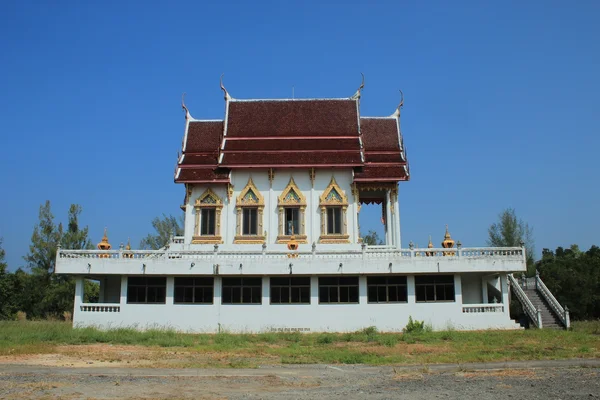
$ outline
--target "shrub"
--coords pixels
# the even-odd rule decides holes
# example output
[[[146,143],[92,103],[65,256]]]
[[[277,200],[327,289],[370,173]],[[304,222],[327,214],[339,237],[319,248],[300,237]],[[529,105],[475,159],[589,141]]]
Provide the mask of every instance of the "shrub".
[[[334,336],[330,334],[325,333],[320,335],[319,335],[317,339],[317,343],[322,344],[329,344],[334,342]]]
[[[409,318],[407,325],[403,328],[403,332],[406,333],[423,333],[425,330],[425,325],[424,321],[413,320],[411,315]]]
[[[27,318],[27,313],[22,311],[18,311],[16,315],[17,320],[20,321],[25,321]]]
[[[68,311],[64,311],[63,313],[63,317],[65,321],[70,322],[72,321],[72,313]]]

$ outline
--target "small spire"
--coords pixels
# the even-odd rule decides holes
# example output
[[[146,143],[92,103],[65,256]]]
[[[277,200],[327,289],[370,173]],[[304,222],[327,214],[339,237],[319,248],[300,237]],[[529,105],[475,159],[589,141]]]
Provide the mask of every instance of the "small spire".
[[[107,229],[105,226],[104,233],[104,234],[100,242],[100,243],[97,244],[97,248],[100,250],[110,250],[112,246],[110,244],[108,241],[107,233]]]
[[[128,241],[126,246],[125,249],[127,250],[131,250],[130,239],[128,236]]]
[[[429,239],[428,248],[432,248],[434,247],[432,241],[431,235],[429,235]]]
[[[361,91],[364,87],[364,74],[361,72],[362,79],[361,84],[355,93],[351,98],[351,99],[356,100],[360,99],[361,95]]]
[[[224,93],[224,99],[227,101],[231,100],[231,97],[226,89],[223,84],[223,79],[224,73],[223,73],[220,78],[220,85],[221,89]]]

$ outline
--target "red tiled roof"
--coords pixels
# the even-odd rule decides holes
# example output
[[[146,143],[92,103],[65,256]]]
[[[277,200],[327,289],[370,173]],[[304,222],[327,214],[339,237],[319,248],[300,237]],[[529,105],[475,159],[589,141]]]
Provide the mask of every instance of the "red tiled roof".
[[[356,171],[354,177],[354,182],[367,182],[371,181],[388,182],[404,181],[409,179],[409,177],[406,173],[404,165],[391,166],[381,165],[370,165],[362,168],[362,171]]]
[[[229,182],[229,172],[226,170],[208,167],[210,168],[181,168],[178,175],[175,180],[176,183],[225,183]]]
[[[257,151],[271,151],[275,150],[279,151],[294,150],[359,150],[359,144],[356,136],[350,136],[346,137],[333,139],[322,139],[317,137],[307,138],[236,138],[234,141],[231,137],[226,140],[226,151],[244,151],[248,150]]]
[[[357,101],[350,99],[320,99],[316,100],[268,100],[246,101],[229,101],[228,118],[226,133],[227,137],[272,137],[301,136],[339,136],[358,135],[358,116]]]
[[[190,121],[187,134],[187,141],[185,145],[185,152],[217,152],[220,145],[221,138],[223,131],[223,121]]]

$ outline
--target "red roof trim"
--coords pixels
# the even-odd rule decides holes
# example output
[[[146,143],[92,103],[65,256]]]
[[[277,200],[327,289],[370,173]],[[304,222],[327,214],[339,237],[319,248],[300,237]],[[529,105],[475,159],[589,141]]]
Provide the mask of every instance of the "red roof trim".
[[[219,167],[226,168],[290,168],[342,168],[359,167],[363,165],[362,163],[356,163],[352,164],[232,164],[228,165],[224,164],[219,165]]]
[[[403,181],[407,181],[409,177],[386,177],[384,178],[356,178],[355,177],[354,182],[384,182]]]
[[[318,149],[308,150],[262,150],[222,150],[221,153],[263,153],[267,154],[290,153],[357,153],[359,149],[331,150],[322,150]]]
[[[342,139],[358,139],[358,134],[353,136],[267,136],[245,137],[226,137],[227,141],[256,140],[296,140],[309,139],[313,140],[326,139],[333,139],[337,140]]]

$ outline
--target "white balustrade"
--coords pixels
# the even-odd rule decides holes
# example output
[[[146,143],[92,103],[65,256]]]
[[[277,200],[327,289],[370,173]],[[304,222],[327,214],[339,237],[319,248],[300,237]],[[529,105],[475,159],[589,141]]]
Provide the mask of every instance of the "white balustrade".
[[[79,309],[83,312],[120,312],[120,304],[112,304],[92,303],[85,304],[81,304]]]
[[[504,305],[500,304],[474,304],[472,305],[462,305],[462,312],[464,313],[504,313]]]

